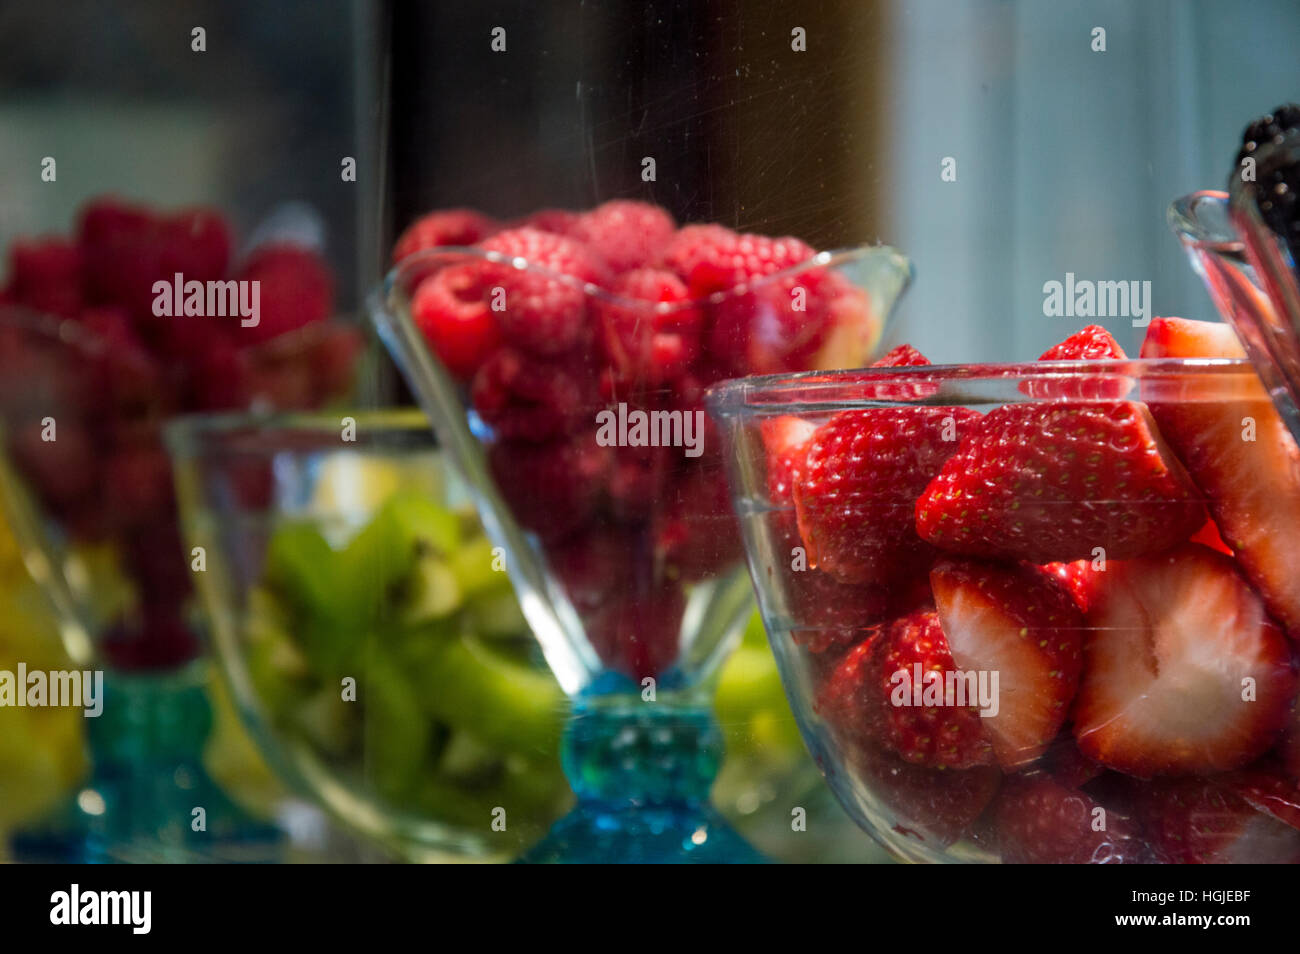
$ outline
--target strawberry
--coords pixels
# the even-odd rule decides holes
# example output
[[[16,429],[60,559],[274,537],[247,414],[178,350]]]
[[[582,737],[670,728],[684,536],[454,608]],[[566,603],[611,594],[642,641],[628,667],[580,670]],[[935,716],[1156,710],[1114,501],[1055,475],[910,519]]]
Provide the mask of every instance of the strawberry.
[[[1006,405],[989,412],[969,434],[916,502],[916,527],[922,539],[948,550],[969,555],[1023,559],[1037,564],[1096,557],[1099,546],[1107,559],[1122,559],[1163,550],[1185,540],[1205,522],[1204,507],[1182,467],[1165,446],[1145,406],[1132,402],[1108,401],[1098,403],[1065,401]]]
[[[410,225],[397,240],[393,248],[392,261],[396,263],[417,252],[445,246],[470,247],[491,235],[497,228],[496,223],[485,215],[470,209],[445,209],[426,214]]]
[[[1300,786],[1300,701],[1298,701],[1292,718],[1289,722],[1277,746],[1277,752],[1282,770],[1287,777]]]
[[[1207,518],[1206,523],[1194,534],[1190,537],[1188,542],[1201,544],[1230,556],[1234,555],[1232,550],[1223,540],[1217,526],[1211,518]]]
[[[817,428],[813,423],[792,415],[778,416],[761,420],[760,430],[766,455],[767,487],[769,501],[775,507],[794,507],[793,486],[801,473],[806,459],[809,442]]]
[[[830,575],[814,569],[788,570],[781,566],[779,572],[783,579],[787,605],[792,622],[791,639],[813,654],[828,653],[849,648],[870,635],[874,626],[902,613],[908,613],[929,602],[929,589],[922,576],[913,585],[897,587],[841,583]]]
[[[811,563],[845,582],[874,582],[883,584],[916,572],[928,562],[933,552],[916,534],[913,502],[957,447],[957,438],[974,425],[979,415],[962,408],[928,407],[856,409],[839,413],[817,429],[810,440],[803,471],[793,485],[799,529]]]
[[[871,366],[880,368],[891,367],[926,366],[932,364],[926,357],[911,345],[905,343],[897,346],[873,363]]]
[[[602,258],[614,273],[642,268],[656,261],[675,233],[675,223],[667,211],[653,204],[631,200],[612,200],[580,215],[566,234],[586,244]]]
[[[1083,754],[1107,766],[1136,776],[1224,771],[1242,767],[1264,753],[1275,742],[1289,717],[1299,682],[1287,640],[1229,557],[1190,543],[1170,553],[1127,561],[1110,561],[1105,572],[1097,574],[1087,621],[1090,631],[1085,643],[1085,668],[1074,709],[1074,733]]]
[[[1187,778],[1154,781],[1142,787],[1134,798],[1146,839],[1160,862],[1182,864],[1267,863],[1294,863],[1300,860],[1300,832],[1267,814],[1259,812],[1229,787],[1214,779]]]
[[[334,305],[334,281],[328,265],[315,251],[299,246],[285,243],[264,245],[255,250],[236,273],[237,281],[259,282],[259,319],[256,325],[244,326],[241,321],[229,319],[232,332],[242,343],[258,344],[331,316]]]
[[[881,801],[894,815],[893,831],[923,841],[933,841],[939,848],[951,845],[965,836],[993,799],[999,787],[1001,774],[993,766],[980,766],[963,770],[930,768],[909,763],[891,753],[872,745],[861,745],[848,752],[848,759],[855,774],[866,781],[873,796]]]
[[[1004,862],[1020,864],[1105,864],[1140,863],[1144,857],[1144,847],[1136,824],[1118,813],[1107,811],[1087,794],[1043,776],[1009,779],[1002,787],[994,808],[997,838]]]
[[[586,246],[566,237],[529,228],[517,228],[496,233],[481,243],[480,248],[526,263],[528,267],[518,268],[511,264],[489,263],[484,266],[486,285],[503,289],[505,307],[497,316],[504,337],[513,345],[525,351],[541,355],[554,355],[569,351],[581,343],[588,332],[584,283],[603,285],[609,283],[605,265]]]
[[[966,673],[998,673],[997,712],[983,719],[998,761],[1003,768],[1013,768],[1033,761],[1043,754],[1064,723],[1078,685],[1082,664],[1082,616],[1071,597],[1047,574],[1035,567],[1000,566],[972,561],[945,560],[932,569],[930,579],[938,614],[956,667]]]
[[[480,263],[464,262],[437,269],[420,282],[411,301],[412,318],[431,348],[454,377],[464,380],[471,377],[500,344],[501,334],[489,304],[489,290],[484,269]]]
[[[1126,355],[1110,333],[1098,325],[1089,325],[1046,351],[1040,356],[1039,361],[1123,359]]]
[[[602,332],[601,338],[607,358],[623,379],[634,384],[662,385],[680,378],[699,354],[702,313],[690,304],[685,284],[674,273],[661,269],[640,268],[619,275],[610,287],[610,299],[596,301],[594,310]]]
[[[1296,638],[1300,640],[1300,589],[1294,582],[1295,567],[1300,564],[1300,537],[1293,531],[1300,526],[1300,450],[1263,388],[1253,380],[1241,387],[1240,397],[1205,400],[1151,400],[1150,407],[1164,434],[1208,500],[1208,508],[1224,540],[1276,619]],[[1241,358],[1246,355],[1231,327],[1223,324],[1157,317],[1150,322],[1141,357]]]
[[[1100,563],[1088,559],[1069,562],[1056,562],[1045,565],[1042,569],[1058,581],[1070,595],[1080,611],[1086,613],[1088,609],[1095,575],[1099,570]]]
[[[1081,788],[1102,775],[1105,771],[1104,767],[1090,759],[1081,752],[1071,734],[1067,731],[1053,742],[1035,768],[1041,767],[1054,781],[1071,788]]]
[[[948,705],[942,682],[937,685],[939,704],[916,703],[914,679],[917,665],[922,673],[922,692],[933,678],[943,679],[956,668],[936,612],[919,610],[878,627],[874,635],[855,646],[832,672],[818,700],[817,710],[848,743],[874,742],[885,746],[907,762],[934,768],[962,769],[992,762],[992,748],[976,705]]]

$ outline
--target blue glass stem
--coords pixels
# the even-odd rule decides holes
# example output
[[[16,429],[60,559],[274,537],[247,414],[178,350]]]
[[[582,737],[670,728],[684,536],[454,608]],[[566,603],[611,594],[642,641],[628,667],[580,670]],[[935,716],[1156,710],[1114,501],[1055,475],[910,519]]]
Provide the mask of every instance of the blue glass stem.
[[[707,706],[643,700],[639,695],[621,694],[579,699],[564,735],[562,755],[565,772],[579,802],[522,860],[527,863],[752,863],[764,860],[711,806],[708,795],[724,756],[723,736]]]
[[[205,663],[196,663],[178,670],[155,673],[105,672],[102,715],[87,719],[92,775],[42,823],[14,833],[10,845],[16,861],[95,863],[128,862],[267,862],[281,859],[284,838],[277,828],[249,817],[223,793],[202,766],[201,755],[213,720],[205,688]]]

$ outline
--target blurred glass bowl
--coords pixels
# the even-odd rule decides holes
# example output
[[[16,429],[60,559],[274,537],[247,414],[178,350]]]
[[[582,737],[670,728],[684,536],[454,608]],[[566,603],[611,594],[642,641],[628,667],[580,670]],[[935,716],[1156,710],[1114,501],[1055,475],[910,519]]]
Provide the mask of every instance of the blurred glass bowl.
[[[167,428],[188,547],[201,547],[207,566],[193,575],[237,709],[276,773],[348,826],[409,860],[511,859],[539,837],[572,800],[557,754],[567,705],[518,608],[499,553],[484,536],[471,500],[436,446],[426,420],[417,410],[272,417],[204,416],[181,419]]]

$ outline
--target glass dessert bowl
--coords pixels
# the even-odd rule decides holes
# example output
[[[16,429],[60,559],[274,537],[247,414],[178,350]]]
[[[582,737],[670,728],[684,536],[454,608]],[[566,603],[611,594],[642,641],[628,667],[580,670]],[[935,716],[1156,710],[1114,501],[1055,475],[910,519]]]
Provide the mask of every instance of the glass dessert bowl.
[[[875,348],[888,313],[911,273],[905,259],[887,247],[817,254],[797,240],[739,236],[717,226],[675,227],[664,211],[641,203],[617,202],[545,226],[605,238],[583,242],[546,231],[541,223],[497,230],[477,219],[467,241],[465,212],[433,213],[398,241],[398,263],[372,301],[372,316],[409,385],[476,499],[489,536],[503,551],[525,615],[574,711],[563,738],[563,761],[579,804],[528,857],[532,860],[750,861],[756,856],[709,805],[709,793],[722,756],[722,738],[711,712],[712,678],[735,644],[751,605],[738,531],[727,497],[723,455],[701,405],[705,386],[732,374],[855,364]],[[741,282],[730,265],[760,269]],[[455,248],[438,245],[455,233]]]
[[[1300,598],[1289,552],[1300,525],[1300,452],[1228,325],[1155,318],[1139,359],[1128,359],[1102,329],[1088,328],[1029,365],[932,366],[905,347],[864,371],[752,378],[720,385],[708,399],[728,451],[735,504],[764,621],[803,738],[847,812],[892,854],[909,861],[1098,862],[1300,862],[1300,720],[1295,711]]]
[[[410,410],[264,417],[241,415],[185,417],[168,427],[187,544],[206,553],[206,569],[193,575],[236,707],[275,772],[297,792],[313,799],[346,825],[407,860],[510,859],[535,840],[572,800],[557,756],[566,700],[538,653],[500,560],[484,535],[469,495],[438,449],[422,413]]]

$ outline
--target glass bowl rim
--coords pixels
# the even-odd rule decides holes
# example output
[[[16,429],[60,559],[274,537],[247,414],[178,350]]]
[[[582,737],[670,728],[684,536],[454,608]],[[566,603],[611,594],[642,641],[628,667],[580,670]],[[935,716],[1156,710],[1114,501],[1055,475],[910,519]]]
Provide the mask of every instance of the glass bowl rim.
[[[843,390],[862,383],[974,383],[1018,381],[1105,380],[1110,379],[1185,380],[1189,377],[1220,381],[1234,375],[1259,379],[1249,358],[1144,358],[921,365],[814,371],[735,378],[714,385],[705,392],[705,402],[714,417],[724,418],[752,412],[793,413],[792,407],[842,406],[853,401]],[[904,398],[857,399],[865,406],[917,404],[921,402]],[[1097,401],[1105,398],[1036,398],[1026,394],[1026,401],[1061,400]]]
[[[739,284],[707,295],[674,302],[653,302],[616,295],[596,284],[541,266],[522,257],[507,256],[503,253],[470,246],[439,246],[410,253],[395,263],[384,276],[381,287],[381,299],[387,302],[396,291],[409,289],[404,279],[420,265],[442,258],[471,258],[503,265],[540,276],[580,290],[587,296],[612,306],[661,313],[670,313],[707,306],[715,306],[727,300],[761,289],[810,270],[820,268],[836,268],[863,260],[873,255],[885,254],[893,256],[900,271],[910,271],[911,265],[906,256],[891,246],[883,243],[865,243],[816,252],[805,260],[751,282]]]

